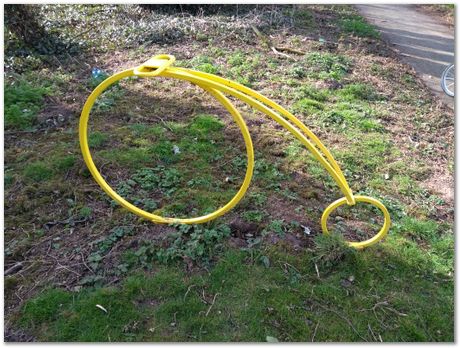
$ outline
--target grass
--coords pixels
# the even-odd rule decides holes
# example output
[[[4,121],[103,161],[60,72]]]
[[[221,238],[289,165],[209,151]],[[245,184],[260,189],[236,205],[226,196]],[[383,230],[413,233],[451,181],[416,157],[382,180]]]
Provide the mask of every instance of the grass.
[[[355,16],[355,17],[342,20],[341,26],[344,31],[360,37],[368,37],[376,39],[380,38],[380,34],[375,28],[375,27],[366,22],[363,17],[359,16]]]
[[[373,341],[399,341],[452,340],[447,324],[453,304],[440,300],[453,288],[453,282],[436,273],[436,266],[428,262],[417,249],[409,244],[404,255],[399,253],[397,245],[404,241],[393,236],[385,247],[358,253],[349,249],[337,238],[318,238],[315,249],[295,256],[279,248],[260,250],[254,255],[243,251],[227,250],[210,272],[188,276],[173,266],[154,266],[153,275],[139,272],[126,278],[120,286],[83,290],[75,294],[50,288],[24,307],[21,322],[22,327],[32,328],[43,340],[96,342],[121,341],[265,341],[269,335],[281,341],[321,341],[325,339],[344,342],[360,340]],[[312,271],[317,263],[320,278]],[[373,297],[367,296],[368,288],[372,288]],[[407,253],[411,254],[411,262],[407,263]],[[95,305],[106,308],[106,313]],[[405,301],[410,298],[411,305]]]
[[[442,108],[406,66],[383,51],[367,52],[363,45],[374,40],[356,40],[356,36],[378,39],[370,26],[349,6],[327,5],[259,6],[257,12],[232,13],[209,17],[181,15],[172,27],[172,18],[134,6],[62,6],[36,8],[47,13],[47,27],[69,43],[76,37],[89,49],[76,57],[15,55],[10,35],[6,36],[8,48],[6,56],[5,112],[15,105],[33,112],[8,123],[5,141],[5,264],[25,263],[20,273],[5,277],[6,341],[22,340],[18,332],[35,341],[219,341],[289,342],[364,341],[453,341],[454,238],[452,201],[442,193],[452,189],[441,169],[453,173],[453,112]],[[186,226],[152,224],[120,207],[95,184],[80,155],[75,119],[88,95],[101,80],[91,78],[91,68],[97,66],[108,74],[132,66],[157,53],[174,53],[180,66],[215,73],[251,87],[290,110],[316,134],[336,158],[354,192],[380,199],[389,210],[393,223],[387,238],[376,246],[359,252],[348,248],[343,238],[364,238],[381,227],[379,213],[365,204],[341,208],[329,219],[332,236],[322,236],[319,221],[324,208],[341,195],[330,175],[302,144],[269,119],[231,98],[247,122],[256,149],[254,175],[248,193],[231,212],[206,224]],[[244,176],[247,161],[241,134],[229,115],[201,90],[173,79],[132,79],[120,82],[101,96],[92,112],[89,143],[96,165],[109,184],[123,197],[140,208],[163,216],[184,217],[202,216],[221,207],[235,195]],[[286,51],[295,60],[275,54],[254,39],[253,24],[278,44],[307,52],[303,55]],[[85,27],[99,26],[97,39],[77,25],[65,25],[71,17]],[[70,117],[57,127],[47,125],[59,113]],[[124,30],[113,24],[117,18],[134,18]],[[162,32],[152,24],[162,20]]]

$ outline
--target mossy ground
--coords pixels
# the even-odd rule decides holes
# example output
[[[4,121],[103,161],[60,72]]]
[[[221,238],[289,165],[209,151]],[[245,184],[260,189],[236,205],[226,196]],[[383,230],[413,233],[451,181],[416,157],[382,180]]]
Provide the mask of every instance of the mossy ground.
[[[350,6],[306,6],[296,9],[290,6],[258,8],[251,18],[278,43],[306,53],[289,53],[295,60],[278,55],[263,46],[250,27],[235,21],[236,36],[230,37],[214,23],[227,19],[227,14],[204,18],[214,25],[189,26],[191,41],[163,34],[167,41],[133,46],[126,36],[126,44],[115,48],[104,34],[97,38],[83,36],[87,49],[60,64],[43,56],[11,56],[5,78],[5,258],[7,268],[20,263],[23,268],[5,278],[6,340],[33,339],[39,341],[266,341],[268,336],[283,341],[453,341],[453,112],[437,102],[407,66],[403,65]],[[201,227],[162,226],[137,218],[110,200],[94,182],[83,162],[79,148],[77,127],[80,109],[96,83],[91,77],[91,68],[97,66],[110,73],[135,66],[157,53],[175,54],[177,65],[218,74],[247,85],[291,110],[314,131],[337,158],[354,192],[381,198],[394,220],[388,238],[377,246],[357,253],[345,247],[339,237],[322,237],[318,219],[326,206],[341,195],[331,178],[299,142],[269,119],[235,100],[250,129],[256,151],[256,165],[252,184],[245,198],[230,213]],[[228,113],[201,89],[176,80],[130,78],[103,93],[91,114],[89,142],[94,159],[103,176],[118,193],[139,207],[163,215],[181,217],[205,215],[226,203],[237,191],[245,173],[246,161],[243,138]],[[362,239],[377,231],[382,222],[375,210],[361,204],[356,209],[344,208],[330,218],[330,228],[347,238]],[[62,11],[84,12],[86,20],[113,20],[104,16],[104,6],[60,6],[48,16],[54,26]],[[120,15],[139,11],[137,6],[117,6],[114,11]],[[78,27],[60,27],[62,38],[71,38]],[[280,30],[286,22],[290,30]]]

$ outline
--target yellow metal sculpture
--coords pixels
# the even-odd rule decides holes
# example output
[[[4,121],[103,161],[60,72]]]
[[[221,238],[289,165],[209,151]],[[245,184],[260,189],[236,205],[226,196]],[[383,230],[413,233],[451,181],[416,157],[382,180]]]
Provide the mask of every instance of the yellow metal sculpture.
[[[126,209],[144,218],[156,223],[198,224],[212,220],[232,209],[242,198],[246,192],[252,178],[254,166],[254,153],[252,141],[246,124],[239,112],[224,95],[225,93],[243,101],[270,117],[294,135],[313,155],[317,159],[333,178],[344,195],[344,197],[335,201],[325,209],[321,219],[322,232],[328,235],[327,221],[331,212],[343,204],[354,205],[358,202],[363,202],[371,204],[380,209],[383,214],[384,220],[383,226],[375,236],[367,240],[358,242],[348,241],[350,246],[360,249],[375,244],[387,235],[391,222],[389,214],[385,206],[379,201],[370,197],[353,194],[339,166],[331,154],[316,136],[299,120],[295,116],[279,105],[255,91],[235,82],[207,73],[172,66],[175,60],[175,56],[167,55],[157,55],[138,67],[122,71],[108,78],[95,88],[84,104],[80,119],[79,130],[80,145],[84,159],[92,175],[96,181],[108,195]],[[112,84],[119,80],[130,76],[149,77],[159,76],[184,80],[188,81],[200,87],[209,93],[228,110],[239,127],[245,141],[248,162],[245,177],[239,190],[236,194],[226,205],[211,213],[200,217],[179,219],[159,216],[140,209],[127,201],[115,192],[107,183],[97,169],[91,156],[88,143],[88,122],[91,109],[99,95]]]

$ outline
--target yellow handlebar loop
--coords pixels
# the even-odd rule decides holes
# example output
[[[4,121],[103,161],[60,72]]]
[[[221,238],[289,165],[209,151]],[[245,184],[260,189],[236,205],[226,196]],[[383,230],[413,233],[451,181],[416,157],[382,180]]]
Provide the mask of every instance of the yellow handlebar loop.
[[[133,70],[134,74],[141,77],[153,77],[157,76],[170,66],[175,62],[175,57],[171,55],[158,55],[153,57],[146,62],[141,65]]]
[[[313,132],[291,113],[276,103],[253,90],[235,82],[210,74],[183,68],[172,67],[176,57],[170,55],[157,55],[138,67],[120,72],[103,81],[90,95],[84,105],[80,119],[79,132],[80,144],[84,159],[91,173],[96,181],[108,195],[126,209],[144,218],[157,223],[171,223],[194,224],[207,222],[222,215],[231,209],[242,199],[248,188],[252,177],[254,166],[254,153],[252,141],[246,124],[241,115],[231,102],[225,97],[223,92],[241,100],[270,117],[290,132],[305,146],[330,174],[341,190],[345,197],[336,201],[326,208],[321,219],[323,233],[328,234],[327,220],[331,212],[339,206],[344,204],[353,205],[357,202],[367,202],[379,208],[384,213],[384,225],[377,235],[366,241],[360,242],[349,242],[350,246],[357,248],[363,248],[374,244],[383,238],[388,232],[390,225],[390,217],[384,205],[380,202],[373,198],[362,196],[354,196],[339,166],[332,155]],[[121,197],[109,186],[97,169],[92,159],[88,145],[87,126],[91,109],[99,95],[112,84],[119,80],[133,75],[141,77],[153,77],[160,76],[188,81],[200,87],[209,93],[226,108],[239,127],[245,141],[248,162],[245,177],[241,187],[234,197],[225,205],[214,212],[200,217],[182,219],[158,216],[138,208]]]

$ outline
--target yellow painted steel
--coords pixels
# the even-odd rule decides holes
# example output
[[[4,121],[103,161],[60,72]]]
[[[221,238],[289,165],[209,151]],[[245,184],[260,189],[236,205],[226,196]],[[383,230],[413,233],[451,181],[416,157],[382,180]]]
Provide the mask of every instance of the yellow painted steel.
[[[327,219],[332,211],[343,204],[354,205],[358,202],[364,202],[372,204],[382,211],[384,218],[384,223],[381,229],[375,236],[368,240],[360,242],[349,242],[350,246],[360,249],[375,244],[386,235],[390,227],[391,221],[388,211],[382,203],[374,198],[363,196],[354,196],[339,166],[332,155],[312,131],[293,115],[281,106],[253,90],[235,82],[210,74],[183,68],[172,67],[176,57],[169,55],[157,55],[138,67],[119,72],[105,80],[95,88],[84,104],[80,119],[79,130],[80,144],[84,160],[95,180],[109,196],[125,208],[142,217],[157,223],[170,223],[193,224],[204,223],[224,214],[235,206],[243,197],[249,186],[252,177],[254,166],[254,152],[251,138],[247,126],[239,112],[223,94],[225,93],[241,100],[270,117],[292,133],[313,155],[317,159],[333,178],[344,195],[344,197],[334,202],[326,208],[321,219],[323,233],[328,234]],[[227,204],[212,213],[199,217],[182,219],[159,216],[140,209],[127,201],[115,192],[103,178],[93,162],[88,144],[88,122],[91,109],[99,95],[112,84],[119,80],[130,76],[149,77],[160,76],[188,81],[200,87],[209,93],[228,110],[239,127],[245,143],[248,163],[244,180],[238,192]]]

